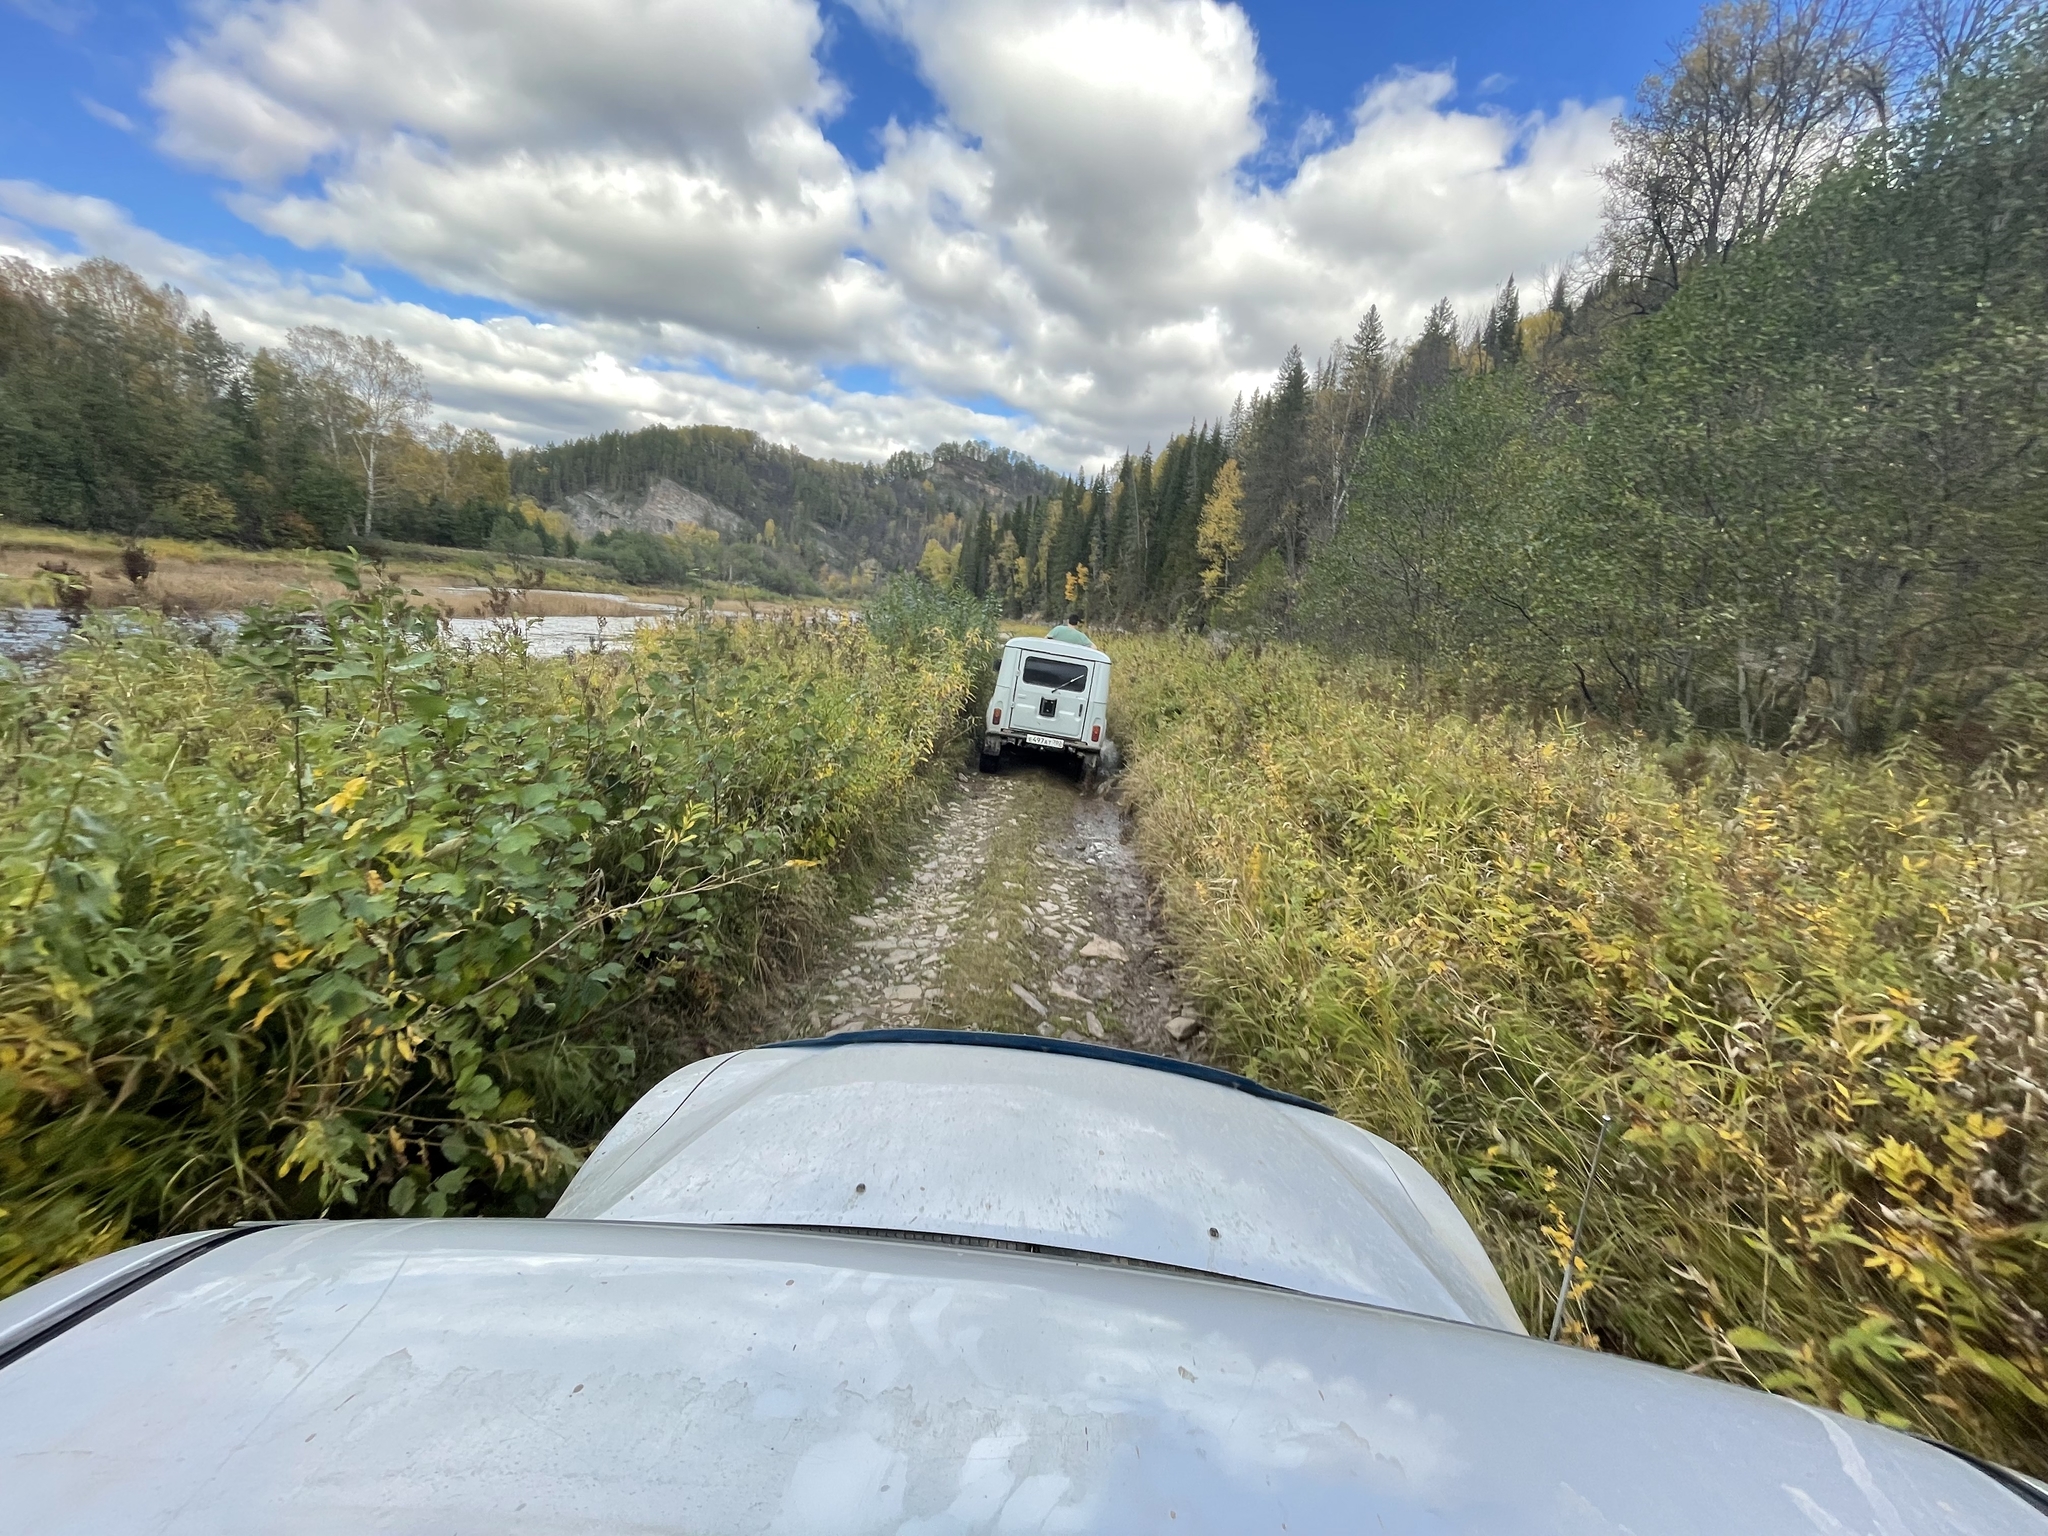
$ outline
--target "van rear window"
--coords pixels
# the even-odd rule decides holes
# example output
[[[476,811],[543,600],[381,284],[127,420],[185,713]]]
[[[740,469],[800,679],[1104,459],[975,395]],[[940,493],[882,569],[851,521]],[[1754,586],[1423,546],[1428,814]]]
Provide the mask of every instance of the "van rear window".
[[[1089,671],[1085,665],[1036,656],[1024,659],[1022,681],[1027,684],[1060,691],[1085,692]]]

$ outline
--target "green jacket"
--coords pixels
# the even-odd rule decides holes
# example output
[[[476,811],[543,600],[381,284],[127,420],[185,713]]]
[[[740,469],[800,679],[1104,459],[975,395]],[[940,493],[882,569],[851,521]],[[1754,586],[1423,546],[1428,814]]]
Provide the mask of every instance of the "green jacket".
[[[1085,633],[1073,626],[1064,623],[1053,626],[1048,632],[1046,638],[1050,640],[1093,648],[1092,643]]]

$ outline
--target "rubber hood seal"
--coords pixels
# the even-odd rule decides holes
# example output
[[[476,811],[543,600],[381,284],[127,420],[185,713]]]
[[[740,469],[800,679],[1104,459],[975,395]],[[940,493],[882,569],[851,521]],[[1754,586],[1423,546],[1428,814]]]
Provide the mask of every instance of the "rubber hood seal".
[[[904,1043],[991,1047],[1078,1057],[1161,1071],[1225,1087],[1289,1106],[1332,1115],[1336,1112],[1319,1102],[1271,1088],[1248,1078],[1213,1067],[1172,1058],[1085,1042],[1003,1032],[922,1028],[896,1028],[766,1042],[759,1049],[787,1048],[814,1049],[867,1044]]]

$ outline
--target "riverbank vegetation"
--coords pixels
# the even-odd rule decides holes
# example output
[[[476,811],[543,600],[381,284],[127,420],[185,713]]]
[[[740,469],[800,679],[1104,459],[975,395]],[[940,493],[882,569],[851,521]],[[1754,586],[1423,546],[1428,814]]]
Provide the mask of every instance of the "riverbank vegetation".
[[[1666,743],[1558,719],[1542,724],[1417,704],[1399,666],[1334,660],[1302,648],[1129,638],[1117,642],[1115,729],[1132,750],[1128,792],[1183,981],[1203,1001],[1219,1061],[1321,1100],[1421,1157],[1470,1214],[1532,1331],[1547,1328],[1566,1240],[1604,1113],[1616,1118],[1574,1285],[1568,1335],[1586,1345],[1755,1384],[1944,1438],[2041,1473],[2048,1439],[2048,1031],[2048,809],[2026,744],[2001,747],[1964,775],[1922,739],[1859,758],[1836,748],[1783,756],[1697,733]]]
[[[280,603],[290,592],[334,599],[342,590],[332,577],[333,552],[290,548],[251,549],[222,541],[157,538],[133,540],[42,525],[0,525],[0,632],[10,623],[9,608],[142,609],[184,619],[233,614],[252,604]],[[673,582],[662,581],[663,572],[633,572],[644,579],[629,583],[612,563],[507,551],[382,543],[376,570],[452,617],[600,614],[713,604],[782,606],[790,601],[744,579],[728,584],[724,570],[684,572]]]
[[[281,346],[251,353],[229,341],[173,289],[150,287],[133,271],[103,257],[52,270],[9,258],[0,266],[0,520],[122,535],[224,540],[248,547],[337,545],[381,538],[485,548],[504,520],[512,533],[528,525],[510,506],[505,456],[490,434],[434,422],[420,369],[388,342],[302,326]]]
[[[922,589],[885,593],[867,625],[675,623],[606,653],[544,662],[527,655],[516,631],[473,651],[445,643],[434,611],[345,561],[334,601],[252,610],[231,646],[210,650],[171,631],[94,621],[37,673],[0,678],[0,1291],[149,1234],[270,1216],[540,1210],[683,1031],[749,975],[776,904],[896,814],[911,778],[953,730],[987,667],[995,637],[979,605]]]

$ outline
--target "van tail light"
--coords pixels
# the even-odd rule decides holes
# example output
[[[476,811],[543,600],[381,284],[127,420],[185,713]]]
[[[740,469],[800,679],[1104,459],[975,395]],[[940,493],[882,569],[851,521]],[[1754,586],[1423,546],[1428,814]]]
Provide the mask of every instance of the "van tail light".
[[[1102,728],[1101,724],[1095,724],[1091,730],[1091,743],[1100,743]]]
[[[1002,708],[999,706],[993,709],[992,718],[992,725],[1000,725],[1002,717]]]

